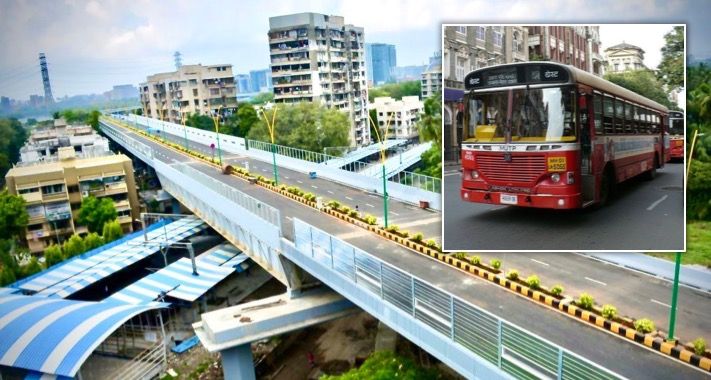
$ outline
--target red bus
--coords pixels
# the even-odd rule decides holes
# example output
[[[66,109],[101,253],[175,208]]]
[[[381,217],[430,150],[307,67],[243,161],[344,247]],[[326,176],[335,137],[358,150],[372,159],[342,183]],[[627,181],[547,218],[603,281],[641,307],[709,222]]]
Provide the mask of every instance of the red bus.
[[[669,111],[669,128],[670,150],[670,159],[679,161],[683,161],[685,152],[684,137],[684,113],[677,111]]]
[[[666,107],[603,79],[571,66],[550,62],[527,62],[493,66],[473,71],[465,77],[464,116],[462,151],[462,182],[460,194],[464,201],[540,208],[573,209],[606,203],[614,192],[615,184],[641,174],[652,179],[667,160],[669,140],[665,139],[668,111]]]

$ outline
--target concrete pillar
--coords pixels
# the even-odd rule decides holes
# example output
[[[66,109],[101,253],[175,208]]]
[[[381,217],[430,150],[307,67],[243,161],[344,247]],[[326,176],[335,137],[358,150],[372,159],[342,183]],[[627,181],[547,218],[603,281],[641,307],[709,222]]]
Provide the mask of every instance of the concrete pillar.
[[[177,199],[173,198],[172,203],[172,213],[178,215],[176,214],[181,214],[181,207],[180,203]]]
[[[223,371],[225,380],[256,380],[256,376],[254,368],[252,352],[250,343],[246,343],[226,350],[220,351],[222,359]]]

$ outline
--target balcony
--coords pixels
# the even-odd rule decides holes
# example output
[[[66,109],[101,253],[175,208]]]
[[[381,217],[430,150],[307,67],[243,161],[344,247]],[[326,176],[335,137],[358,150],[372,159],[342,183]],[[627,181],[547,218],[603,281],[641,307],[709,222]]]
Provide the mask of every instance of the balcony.
[[[27,204],[41,202],[42,200],[42,193],[39,191],[29,193],[21,194],[21,196],[25,201]]]
[[[272,78],[288,76],[297,75],[303,75],[310,74],[311,72],[310,68],[303,68],[305,69],[284,70],[272,71]]]
[[[60,193],[42,194],[42,200],[45,202],[49,202],[61,200],[68,200],[68,194],[65,192],[58,192]]]
[[[287,87],[294,86],[305,85],[309,85],[311,84],[311,80],[293,80],[293,81],[275,82],[273,84],[275,88]]]

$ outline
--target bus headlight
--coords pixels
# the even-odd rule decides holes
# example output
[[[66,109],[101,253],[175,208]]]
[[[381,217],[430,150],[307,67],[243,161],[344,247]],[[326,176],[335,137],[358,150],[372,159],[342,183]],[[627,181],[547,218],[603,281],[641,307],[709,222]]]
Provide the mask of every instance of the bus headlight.
[[[552,176],[550,177],[552,182],[557,183],[560,181],[560,174],[558,173],[554,173],[550,175]]]
[[[479,174],[477,170],[469,170],[465,169],[464,171],[463,169],[463,179],[466,180],[472,180],[477,179],[479,178]]]
[[[471,176],[473,179],[477,179],[479,178],[479,174],[477,170],[472,170],[471,172]]]

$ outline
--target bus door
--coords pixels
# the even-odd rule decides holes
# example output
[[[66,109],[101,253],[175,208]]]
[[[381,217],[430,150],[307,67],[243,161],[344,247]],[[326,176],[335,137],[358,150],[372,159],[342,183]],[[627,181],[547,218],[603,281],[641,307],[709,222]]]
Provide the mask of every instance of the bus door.
[[[592,94],[580,92],[578,100],[578,108],[580,131],[580,151],[581,187],[583,206],[588,203],[594,201],[595,189],[595,178],[593,168],[592,142],[594,138],[594,125],[593,102]]]

